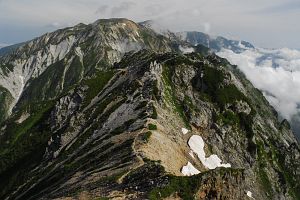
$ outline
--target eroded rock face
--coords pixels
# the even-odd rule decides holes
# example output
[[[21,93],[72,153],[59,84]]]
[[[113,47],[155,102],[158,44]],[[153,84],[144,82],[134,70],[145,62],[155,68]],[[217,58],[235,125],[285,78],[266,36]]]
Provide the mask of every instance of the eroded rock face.
[[[106,69],[115,63],[120,61],[123,56],[129,52],[136,52],[143,49],[148,49],[157,52],[168,52],[172,51],[171,41],[166,38],[162,38],[152,31],[129,20],[124,19],[112,20],[99,20],[92,24],[86,25],[80,24],[72,28],[68,28],[49,33],[31,41],[23,44],[12,53],[2,56],[0,62],[0,86],[7,90],[13,99],[9,98],[4,102],[10,106],[5,109],[1,107],[4,111],[0,113],[5,116],[12,114],[13,109],[17,110],[20,106],[34,100],[39,101],[52,99],[69,90],[73,85],[78,83],[85,77],[90,75],[97,69]]]
[[[201,182],[200,186],[195,195],[195,199],[201,199],[199,200],[210,199],[222,200],[231,199],[247,199],[245,195],[245,189],[244,182],[245,178],[244,175],[242,171],[237,171],[221,172],[217,170],[216,172],[211,172],[202,176],[201,178]]]
[[[273,110],[260,92],[225,60],[215,55],[202,52],[187,54],[182,54],[167,44],[168,39],[152,35],[132,22],[121,20],[107,22],[100,21],[91,25],[79,25],[67,31],[79,31],[80,37],[72,42],[66,42],[61,46],[68,47],[71,43],[76,45],[70,48],[68,55],[64,55],[66,51],[57,52],[57,48],[51,47],[50,54],[63,59],[57,64],[48,66],[39,76],[25,84],[25,89],[18,101],[12,115],[0,125],[0,199],[66,199],[87,198],[91,199],[103,197],[118,199],[248,199],[249,190],[255,199],[297,199],[299,184],[299,144],[286,124],[278,122]],[[121,45],[117,41],[106,41],[98,35],[93,44],[89,43],[79,49],[77,44],[85,44],[85,39],[96,35],[100,34],[106,38],[128,39]],[[63,30],[55,35],[37,39],[39,41],[67,41]],[[203,157],[188,143],[193,136],[203,139],[201,150]],[[108,49],[99,51],[90,58],[85,49],[91,50],[103,44],[114,44]],[[217,157],[220,165],[228,168],[210,167],[202,160]],[[182,169],[189,164],[194,167],[197,175],[183,174]],[[158,40],[143,44],[140,36],[147,33]],[[127,44],[129,40],[156,51],[140,50]],[[108,55],[110,61],[104,65],[98,61]],[[31,48],[38,48],[36,41],[29,44]],[[37,94],[41,94],[30,101],[29,97]],[[54,87],[54,80],[60,80]],[[128,49],[139,52],[127,52]],[[172,53],[160,53],[172,50]],[[37,70],[35,65],[32,70]]]

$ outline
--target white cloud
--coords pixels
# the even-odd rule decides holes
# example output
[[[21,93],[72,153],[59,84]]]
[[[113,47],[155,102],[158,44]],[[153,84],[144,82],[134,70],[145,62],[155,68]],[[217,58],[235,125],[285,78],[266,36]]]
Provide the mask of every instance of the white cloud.
[[[0,29],[5,30],[7,26],[19,27],[23,25],[27,27],[35,27],[31,29],[36,32],[36,28],[43,27],[54,22],[61,24],[65,24],[90,23],[100,18],[123,17],[131,19],[135,21],[143,21],[151,19],[159,21],[168,28],[174,31],[196,30],[201,31],[208,32],[215,35],[222,35],[254,42],[260,46],[276,47],[280,46],[299,47],[300,40],[297,34],[300,30],[296,19],[300,18],[300,12],[282,9],[282,12],[277,12],[273,15],[266,15],[261,11],[271,7],[282,5],[282,0],[254,0],[250,1],[230,0],[226,1],[222,0],[190,0],[186,1],[180,0],[155,0],[151,1],[141,0],[56,0],[49,1],[43,0],[2,0],[0,3]],[[285,0],[286,4],[291,5],[298,0]],[[0,40],[4,41],[2,37],[0,32]],[[8,33],[6,37],[12,37]]]
[[[233,64],[238,65],[241,70],[245,73],[247,77],[254,85],[254,86],[263,91],[265,96],[268,100],[283,117],[289,120],[300,111],[299,104],[300,106],[300,51],[288,49],[271,50],[264,49],[248,50],[238,55],[230,50],[223,49],[218,55],[228,59]]]
[[[0,43],[0,45],[1,47],[8,46],[8,44],[2,43]]]
[[[210,33],[211,29],[211,24],[209,22],[205,22],[207,23],[204,23],[204,32],[208,34]]]

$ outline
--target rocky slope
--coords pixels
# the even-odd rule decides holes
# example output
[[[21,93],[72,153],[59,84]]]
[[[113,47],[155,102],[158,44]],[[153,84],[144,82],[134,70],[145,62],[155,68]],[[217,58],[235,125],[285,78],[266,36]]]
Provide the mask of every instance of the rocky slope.
[[[1,58],[1,111],[3,115],[0,130],[0,199],[254,199],[299,199],[300,148],[286,120],[279,123],[274,111],[260,92],[252,86],[242,73],[227,61],[209,52],[206,48],[199,46],[194,48],[196,52],[182,54],[183,49],[192,48],[189,44],[158,35],[150,29],[125,19],[114,19],[110,20],[100,20],[90,25],[80,25],[50,33],[25,44],[16,51]]]
[[[169,52],[171,48],[168,40],[159,36],[152,31],[127,20],[101,20],[89,25],[80,24],[74,27],[61,30],[43,35],[43,36],[26,43],[12,53],[1,57],[0,83],[5,89],[2,90],[10,93],[11,97],[5,96],[7,98],[12,98],[15,100],[7,107],[0,106],[2,110],[7,110],[10,114],[17,101],[20,104],[26,104],[28,100],[33,101],[48,100],[56,97],[60,94],[67,91],[77,83],[97,70],[102,70],[116,62],[127,52],[143,49],[151,49],[160,52]],[[40,95],[35,95],[38,91]]]
[[[200,44],[211,49],[214,52],[221,57],[228,59],[231,63],[237,65],[246,75],[248,79],[262,91],[263,91],[265,96],[272,104],[278,112],[281,119],[286,118],[290,121],[292,129],[300,141],[300,110],[296,107],[299,103],[299,97],[291,94],[296,94],[300,85],[294,80],[298,80],[299,66],[299,62],[300,52],[297,50],[285,48],[277,49],[268,49],[256,47],[249,43],[244,41],[230,40],[223,37],[216,37],[210,36],[201,32],[182,32],[174,34],[175,36],[194,45]],[[268,70],[269,77],[258,77],[254,75],[255,71]],[[294,85],[289,88],[285,88],[286,93],[282,93],[277,89],[277,85],[281,84],[283,82],[287,85]],[[271,86],[270,83],[264,83],[260,80],[268,78],[277,80]],[[286,109],[286,105],[291,105],[294,107],[290,110]],[[170,35],[165,31],[160,31],[161,34]],[[148,26],[153,27],[155,23],[153,21],[152,25],[148,22]],[[285,79],[282,77],[288,77]]]

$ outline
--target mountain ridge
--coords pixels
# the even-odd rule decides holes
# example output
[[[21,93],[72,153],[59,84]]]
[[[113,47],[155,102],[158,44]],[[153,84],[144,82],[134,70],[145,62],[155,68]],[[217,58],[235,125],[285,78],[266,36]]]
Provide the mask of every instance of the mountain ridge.
[[[267,49],[256,47],[250,43],[240,40],[235,40],[227,39],[221,36],[211,36],[205,33],[194,31],[177,32],[173,33],[155,21],[149,20],[141,23],[139,23],[152,29],[158,33],[176,41],[185,41],[194,45],[202,45],[208,48],[213,52],[220,56],[229,60],[233,64],[237,65],[251,82],[262,91],[268,100],[275,108],[279,115],[279,120],[287,119],[291,125],[292,128],[299,140],[300,136],[299,119],[300,121],[300,112],[297,108],[299,96],[298,95],[294,96],[287,92],[283,94],[278,90],[274,89],[282,83],[271,80],[276,79],[284,79],[285,85],[294,85],[288,88],[285,88],[286,91],[293,91],[292,93],[297,94],[299,85],[294,80],[298,79],[297,74],[299,70],[298,66],[299,66],[298,62],[300,57],[300,53],[295,50],[285,48],[279,49]],[[266,73],[268,76],[269,82],[262,81],[262,79],[266,79],[267,77],[259,77],[262,73]],[[295,108],[288,110],[285,105],[290,105]],[[287,95],[292,100],[286,100]],[[191,52],[191,48],[187,48],[187,51]],[[260,73],[259,70],[265,70],[265,72]],[[257,73],[257,75],[252,75],[253,73]],[[284,71],[284,76],[281,72]]]
[[[219,57],[206,48],[199,45],[195,47],[184,41],[177,41],[157,34],[152,30],[125,19],[113,19],[111,20],[100,20],[90,25],[81,25],[44,35],[33,42],[24,45],[15,53],[0,58],[2,76],[7,76],[19,66],[9,63],[25,63],[18,69],[21,75],[27,73],[21,94],[12,111],[0,125],[0,175],[1,199],[57,199],[78,198],[165,199],[298,199],[300,147],[287,122],[279,123],[275,112],[261,92],[254,87],[239,70],[225,59]],[[200,173],[193,176],[184,176],[183,169],[191,166]],[[6,93],[4,101],[7,105],[14,99],[8,89],[1,89]],[[196,142],[196,149],[190,142],[195,136],[203,139],[203,144]],[[205,164],[211,160],[218,162],[209,167]],[[220,167],[221,163],[231,165],[227,168]],[[7,83],[13,83],[13,79],[7,79]],[[191,47],[193,52],[186,52]]]

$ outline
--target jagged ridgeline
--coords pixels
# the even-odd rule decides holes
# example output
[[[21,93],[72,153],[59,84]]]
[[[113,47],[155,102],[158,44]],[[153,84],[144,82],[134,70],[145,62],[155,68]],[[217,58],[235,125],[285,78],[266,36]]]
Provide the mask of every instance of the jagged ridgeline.
[[[99,20],[91,25],[80,24],[74,27],[59,30],[23,44],[0,58],[0,110],[1,114],[0,141],[0,199],[254,199],[300,199],[300,182],[299,144],[296,140],[287,122],[279,123],[275,112],[263,96],[261,92],[254,88],[241,72],[225,60],[213,54],[206,48],[200,45],[196,47],[177,38],[167,38],[144,26],[125,19]],[[179,50],[194,48],[194,53],[184,54]]]

